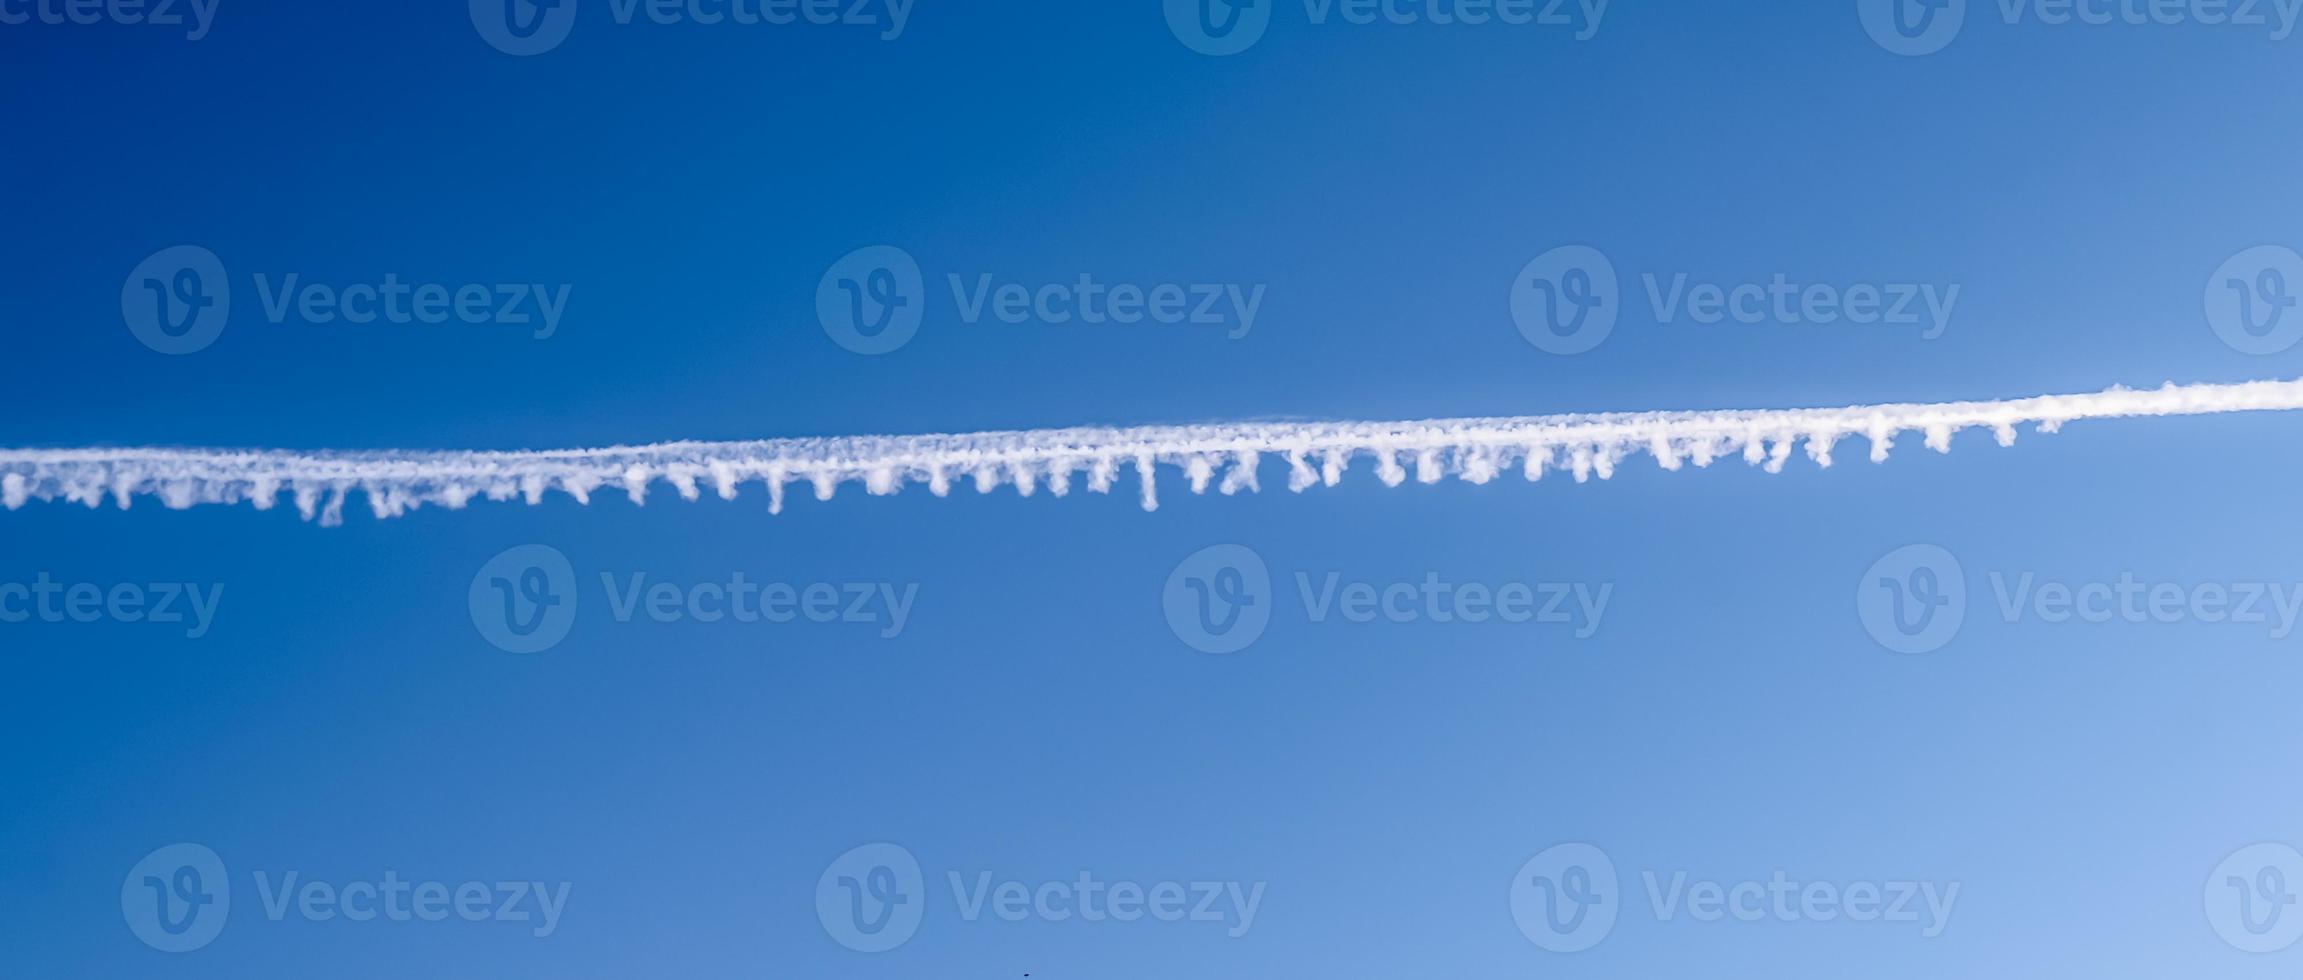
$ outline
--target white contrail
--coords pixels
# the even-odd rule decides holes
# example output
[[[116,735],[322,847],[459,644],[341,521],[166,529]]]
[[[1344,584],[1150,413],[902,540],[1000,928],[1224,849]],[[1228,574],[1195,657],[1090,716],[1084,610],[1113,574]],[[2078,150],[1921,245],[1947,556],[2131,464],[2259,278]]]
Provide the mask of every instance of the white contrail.
[[[2303,409],[2303,380],[2164,387],[2000,401],[1880,405],[1827,409],[1622,413],[1388,422],[1252,423],[727,442],[687,442],[590,450],[530,452],[414,451],[321,452],[154,449],[0,450],[0,502],[13,511],[30,500],[66,499],[96,506],[109,496],[125,508],[136,494],[153,494],[169,507],[245,502],[266,510],[287,494],[306,518],[336,525],[349,492],[359,489],[379,517],[392,517],[429,503],[458,509],[476,497],[536,501],[555,488],[584,503],[601,486],[622,488],[637,503],[658,480],[694,501],[706,486],[732,500],[745,483],[764,483],[772,511],[780,511],[788,483],[804,483],[825,500],[845,481],[860,481],[871,494],[892,494],[908,482],[924,484],[939,497],[964,480],[986,492],[1008,483],[1027,496],[1042,487],[1061,497],[1083,473],[1088,490],[1108,493],[1124,465],[1134,468],[1145,509],[1156,507],[1156,468],[1178,467],[1194,492],[1257,490],[1259,465],[1267,454],[1286,461],[1290,490],[1337,483],[1355,457],[1373,457],[1378,478],[1394,487],[1409,477],[1432,484],[1450,475],[1482,484],[1513,468],[1536,480],[1549,468],[1606,480],[1625,457],[1646,451],[1668,471],[1733,455],[1778,472],[1799,445],[1820,465],[1829,466],[1834,443],[1846,436],[1866,436],[1872,461],[1883,461],[1899,433],[1921,431],[1927,447],[1946,452],[1959,429],[1988,428],[2007,446],[2025,423],[2048,433],[2073,420]]]

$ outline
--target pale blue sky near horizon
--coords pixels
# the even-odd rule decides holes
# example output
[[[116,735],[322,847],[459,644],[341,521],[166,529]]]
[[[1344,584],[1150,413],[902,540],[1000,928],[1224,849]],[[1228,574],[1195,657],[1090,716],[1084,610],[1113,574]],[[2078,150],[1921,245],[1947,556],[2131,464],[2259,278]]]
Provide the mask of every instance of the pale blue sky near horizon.
[[[220,588],[205,635],[154,622],[1,621],[0,976],[1132,977],[1389,976],[2292,976],[2303,949],[2242,953],[2202,905],[2226,858],[2255,843],[2303,844],[2295,638],[2270,621],[2083,622],[2000,608],[2009,590],[2119,582],[2303,589],[2283,445],[2298,420],[2270,414],[2082,423],[2002,449],[1977,432],[1940,457],[1907,438],[1890,461],[1666,472],[1635,458],[1612,481],[1382,487],[1363,463],[1337,487],[1202,497],[1170,483],[1152,514],[1122,493],[795,496],[775,517],[755,486],[737,499],[499,503],[319,529],[285,509],[31,506],[0,514],[0,583]],[[2303,204],[2285,171],[2297,40],[2243,25],[2055,23],[1974,1],[1950,45],[1904,57],[1872,39],[1853,1],[1763,6],[1615,0],[1587,41],[1575,25],[1351,24],[1278,1],[1253,46],[1218,58],[1181,41],[1155,2],[914,7],[894,40],[866,26],[618,23],[615,4],[577,3],[564,42],[525,58],[494,48],[464,3],[397,12],[227,0],[200,41],[154,24],[0,24],[0,319],[1,445],[539,449],[629,443],[1286,417],[1371,419],[1965,399],[2303,375],[2303,351],[2246,354],[2221,340],[2202,309],[2229,259],[2257,245],[2303,246]],[[1940,936],[1912,922],[1665,920],[1640,887],[1659,879],[1959,885]],[[1174,283],[1262,290],[1253,327],[969,322],[950,284]],[[550,936],[527,923],[270,918],[261,892],[287,874],[336,886],[399,879],[568,884]],[[1253,924],[968,919],[950,881],[1070,882],[1261,884]],[[1942,327],[1659,319],[1647,288],[1684,282],[1958,290]],[[385,281],[566,287],[556,326],[319,322],[264,302],[286,276],[335,291]],[[1607,593],[1597,624],[1353,621],[1311,610],[1321,582],[1424,583]],[[910,597],[903,624],[619,619],[625,589],[725,584],[881,585]],[[1589,354],[1546,354],[1514,326],[1511,287],[1531,259],[1568,244],[1598,249],[1618,273],[1615,331]],[[1530,858],[1571,842],[1599,847],[1620,871],[1619,922],[1589,951],[1547,952],[1515,922],[1511,891]],[[180,243],[217,255],[234,297],[213,345],[173,357],[140,344],[120,308],[139,262]],[[820,281],[845,254],[884,244],[920,265],[918,335],[881,357],[843,349],[817,320]],[[854,952],[818,914],[819,879],[854,847],[893,842],[921,866],[917,933],[887,953]],[[1964,625],[1930,653],[1883,650],[1858,607],[1878,560],[1912,544],[1941,546],[1964,572]],[[229,871],[230,918],[202,949],[162,953],[133,929],[138,862],[178,842],[209,847]],[[1163,609],[1179,565],[1228,543],[1266,565],[1268,627],[1239,653],[1199,653]],[[543,653],[508,654],[471,608],[498,554],[541,543],[568,559],[574,620]]]

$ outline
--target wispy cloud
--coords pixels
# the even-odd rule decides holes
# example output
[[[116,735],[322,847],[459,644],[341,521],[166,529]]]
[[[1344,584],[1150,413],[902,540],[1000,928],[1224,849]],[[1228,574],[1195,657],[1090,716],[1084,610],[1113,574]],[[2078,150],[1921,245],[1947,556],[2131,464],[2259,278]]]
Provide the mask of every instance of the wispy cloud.
[[[1481,484],[1515,471],[1533,481],[1554,470],[1581,480],[1610,477],[1626,458],[1645,452],[1668,471],[1737,456],[1776,473],[1798,451],[1827,467],[1840,440],[1862,436],[1872,461],[1884,461],[1899,434],[1918,431],[1927,447],[1946,453],[1961,429],[1988,429],[2004,447],[2025,424],[2050,433],[2069,421],[2303,409],[2303,381],[2260,381],[1989,401],[1781,410],[1623,413],[1386,422],[1255,423],[724,442],[685,442],[588,450],[524,452],[418,451],[313,452],[176,449],[0,450],[0,502],[13,511],[31,500],[66,500],[97,506],[109,497],[125,508],[136,495],[151,495],[170,508],[246,502],[267,510],[286,496],[306,518],[336,525],[349,494],[359,491],[378,517],[393,517],[427,504],[460,509],[475,499],[536,501],[555,490],[586,503],[595,492],[620,490],[638,502],[660,484],[693,501],[707,491],[732,500],[749,484],[764,487],[773,513],[794,484],[825,500],[850,481],[879,496],[921,484],[938,497],[966,484],[986,493],[1004,484],[1024,493],[1110,492],[1129,469],[1145,509],[1156,508],[1159,468],[1174,468],[1193,492],[1257,490],[1266,465],[1285,467],[1290,490],[1336,484],[1357,460],[1368,458],[1385,485],[1457,478]]]

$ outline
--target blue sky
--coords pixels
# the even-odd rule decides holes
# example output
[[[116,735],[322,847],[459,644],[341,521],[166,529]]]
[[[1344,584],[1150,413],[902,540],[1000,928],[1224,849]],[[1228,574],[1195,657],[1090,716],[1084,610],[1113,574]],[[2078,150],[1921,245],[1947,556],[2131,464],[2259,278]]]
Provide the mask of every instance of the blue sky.
[[[2083,423],[2000,450],[1972,432],[1946,457],[1905,444],[1890,463],[1666,473],[1635,459],[1613,481],[1386,489],[1365,474],[1303,495],[1184,496],[1147,515],[1125,495],[800,498],[771,518],[762,499],[478,505],[322,530],[281,509],[34,506],[0,514],[0,614],[11,584],[211,596],[205,631],[111,612],[3,620],[0,974],[30,976],[434,975],[983,977],[1881,975],[2291,976],[2303,948],[2256,954],[2207,905],[2243,847],[2303,843],[2292,696],[2303,677],[2275,598],[2303,591],[2279,415]],[[1740,5],[1621,0],[1562,24],[1409,23],[1359,23],[1289,0],[1238,54],[1201,54],[1154,3],[925,6],[876,25],[656,22],[587,0],[550,51],[507,55],[458,3],[401,12],[223,0],[204,36],[147,23],[41,23],[37,4],[4,0],[0,25],[0,303],[2,445],[534,449],[623,443],[1291,417],[1373,419],[1976,398],[2303,375],[2303,351],[2247,352],[2221,338],[2205,307],[2248,249],[2303,244],[2303,205],[2286,173],[2298,41],[2267,25],[2054,20],[2056,8],[1971,2],[1947,46],[1906,56],[1873,39],[1856,4]],[[1959,888],[1943,922],[1700,921],[1683,903],[1657,914],[1642,877]],[[1131,284],[1260,294],[1253,324],[1003,322],[953,295],[961,285]],[[337,893],[398,881],[567,886],[555,921],[346,921],[263,900],[288,873]],[[1072,883],[1262,888],[1252,923],[968,915],[977,882]],[[1938,324],[1698,321],[1647,286],[1763,284],[1958,296]],[[564,296],[555,323],[361,322],[266,303],[288,276],[338,298],[390,281]],[[1541,351],[1514,324],[1512,290],[1532,261],[1570,244],[1596,249],[1616,272],[1614,331],[1585,354]],[[139,341],[121,308],[148,256],[187,243],[217,257],[233,307],[211,346],[172,356]],[[921,269],[918,332],[890,354],[852,353],[819,321],[818,292],[843,255],[896,247]],[[1586,951],[1550,952],[1514,916],[1513,896],[1556,845],[1582,843],[1615,865],[1617,923]],[[201,949],[164,953],[137,932],[146,856],[184,842],[212,851],[231,887],[231,912]],[[1928,652],[1892,653],[1875,639],[1882,559],[1935,545],[1961,573],[1964,621]],[[858,953],[836,927],[843,854],[884,841],[919,865],[917,929],[891,950]],[[1214,545],[1241,545],[1264,566],[1263,631],[1237,653],[1195,651],[1174,583],[1235,584],[1189,562]],[[505,551],[537,544],[565,557],[566,633],[540,653],[508,653],[486,614]],[[1437,622],[1424,582],[1560,597],[1569,622]],[[2183,592],[2176,614],[2060,620],[2038,587],[2117,583]],[[707,618],[737,578],[791,587],[790,623]],[[1320,600],[1352,583],[1415,586],[1415,600],[1361,623]],[[2265,622],[2231,622],[2197,588],[2264,594]],[[667,582],[681,595],[660,622],[644,598]],[[838,614],[803,609],[810,586],[838,593]]]

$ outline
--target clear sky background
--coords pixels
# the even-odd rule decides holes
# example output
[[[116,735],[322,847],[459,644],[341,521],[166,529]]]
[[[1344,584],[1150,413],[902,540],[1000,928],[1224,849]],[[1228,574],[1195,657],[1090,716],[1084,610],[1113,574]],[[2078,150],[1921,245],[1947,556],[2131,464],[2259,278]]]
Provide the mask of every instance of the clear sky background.
[[[2294,976],[2303,948],[2252,956],[2225,942],[2202,902],[2219,862],[2248,844],[2303,841],[2298,640],[2270,622],[2063,622],[1997,611],[1993,581],[2303,585],[2285,416],[2086,423],[2003,450],[1972,433],[1947,457],[1906,444],[1890,463],[1665,473],[1638,459],[1613,481],[1385,489],[1362,469],[1333,490],[1185,497],[1146,515],[1127,494],[802,499],[772,518],[757,487],[736,501],[499,505],[318,529],[286,510],[34,507],[0,515],[0,581],[222,586],[208,633],[148,622],[0,622],[0,976],[1012,977]],[[1852,2],[1744,4],[1617,0],[1587,41],[1571,26],[1322,23],[1286,0],[1252,48],[1217,58],[1179,42],[1156,2],[921,4],[894,41],[865,26],[618,23],[610,3],[582,0],[564,44],[527,58],[493,48],[460,3],[392,7],[225,0],[204,39],[152,24],[0,24],[0,444],[492,448],[1281,417],[1374,418],[1956,399],[2303,374],[2303,350],[2247,355],[2220,341],[2201,310],[2210,277],[2241,249],[2303,240],[2293,169],[2298,39],[2274,26],[2049,23],[1975,2],[1948,48],[1911,58],[1873,41]],[[254,277],[305,282],[565,283],[568,307],[549,340],[506,325],[268,322]],[[1640,891],[1641,871],[1710,881],[1958,882],[1957,910],[1933,939],[1913,923],[1659,920]],[[1940,337],[1914,326],[1657,322],[1639,277],[1960,287]],[[520,923],[270,920],[252,877],[369,881],[567,881],[568,904],[549,938]],[[1255,327],[962,322],[946,281],[1263,285]],[[946,877],[1065,881],[1264,883],[1254,925],[965,919]],[[882,583],[917,595],[897,636],[869,623],[618,622],[599,581],[722,582]],[[1612,597],[1589,639],[1560,624],[1316,620],[1296,590],[1322,581],[1579,584]],[[876,244],[907,249],[927,277],[925,322],[902,350],[869,358],[835,345],[816,319],[818,279],[845,253]],[[1530,259],[1568,243],[1599,248],[1621,274],[1620,323],[1590,354],[1546,354],[1514,328],[1509,290]],[[149,254],[190,242],[217,254],[235,290],[229,328],[202,352],[158,354],[122,323],[122,282]],[[1528,859],[1571,841],[1600,847],[1621,872],[1620,923],[1588,952],[1547,953],[1515,924],[1510,893]],[[1933,653],[1890,654],[1868,633],[1856,599],[1875,560],[1911,543],[1940,545],[1965,569],[1965,625]],[[928,879],[918,933],[889,953],[850,951],[817,914],[817,881],[843,852],[879,841],[903,846]],[[158,847],[207,846],[230,868],[230,923],[199,951],[157,952],[124,921],[122,878]],[[566,555],[580,594],[572,630],[540,655],[499,651],[467,608],[474,577],[501,551],[536,543]],[[1195,652],[1162,612],[1177,564],[1215,544],[1246,545],[1270,568],[1269,629],[1240,653]]]

